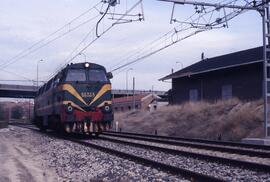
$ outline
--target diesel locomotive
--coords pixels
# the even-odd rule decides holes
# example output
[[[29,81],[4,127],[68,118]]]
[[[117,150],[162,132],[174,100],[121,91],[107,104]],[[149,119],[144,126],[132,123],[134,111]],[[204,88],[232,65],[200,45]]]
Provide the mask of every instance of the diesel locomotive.
[[[88,62],[84,63],[69,64],[45,84],[38,90],[35,100],[34,110],[35,124],[42,130],[51,129],[59,131],[63,131],[68,133],[73,132],[81,132],[85,133],[98,134],[111,128],[114,117],[112,107],[111,84],[110,79],[112,78],[112,74],[106,70],[103,66]]]

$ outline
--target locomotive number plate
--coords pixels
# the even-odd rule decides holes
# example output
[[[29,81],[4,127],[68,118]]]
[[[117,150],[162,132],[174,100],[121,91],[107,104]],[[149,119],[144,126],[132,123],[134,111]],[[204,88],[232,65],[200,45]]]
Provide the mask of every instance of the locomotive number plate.
[[[95,93],[93,92],[83,92],[82,91],[81,96],[85,98],[89,98],[92,97],[90,98],[95,97]]]

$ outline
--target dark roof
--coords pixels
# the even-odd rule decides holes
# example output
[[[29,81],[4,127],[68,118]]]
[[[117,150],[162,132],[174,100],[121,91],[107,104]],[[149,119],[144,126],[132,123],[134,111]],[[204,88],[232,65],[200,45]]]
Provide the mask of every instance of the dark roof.
[[[182,77],[189,76],[196,74],[207,72],[223,69],[251,64],[255,63],[260,62],[263,60],[263,51],[262,47],[256,47],[258,48],[254,48],[224,55],[211,58],[200,61],[187,67],[176,72],[166,76],[160,79],[161,80],[165,80],[174,78],[178,78]]]

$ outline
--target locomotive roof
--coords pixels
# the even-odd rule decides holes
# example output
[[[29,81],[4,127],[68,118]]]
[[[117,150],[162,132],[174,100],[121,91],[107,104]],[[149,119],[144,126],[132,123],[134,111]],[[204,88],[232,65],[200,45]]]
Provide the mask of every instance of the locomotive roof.
[[[48,83],[52,81],[55,77],[63,71],[67,69],[83,69],[85,68],[85,64],[87,63],[89,64],[89,68],[92,69],[101,69],[106,70],[105,67],[98,64],[88,62],[85,62],[81,63],[71,63],[69,64],[63,69],[55,75],[47,82],[42,85],[38,90],[40,90],[44,88],[47,84]]]
[[[85,68],[85,64],[87,63],[89,64],[89,68],[92,69],[103,69],[105,70],[104,66],[102,66],[98,64],[88,62],[84,62],[82,63],[72,63],[67,65],[66,68],[76,68],[74,69],[78,68],[77,69],[81,68]]]

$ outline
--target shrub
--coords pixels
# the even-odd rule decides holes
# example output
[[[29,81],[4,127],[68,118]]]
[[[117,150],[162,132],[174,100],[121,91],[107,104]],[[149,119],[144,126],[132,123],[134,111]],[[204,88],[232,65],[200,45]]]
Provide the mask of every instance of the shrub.
[[[21,119],[23,115],[23,108],[20,106],[16,106],[12,108],[11,113],[11,117],[15,119]]]
[[[143,111],[136,113],[126,112],[128,113],[116,113],[115,117],[123,131],[135,132],[152,133],[156,130],[158,130],[158,134],[173,136],[190,137],[194,138],[217,139],[220,135],[223,140],[239,140],[246,137],[261,137],[263,130],[263,101],[242,102],[237,99],[230,99],[232,100],[220,101],[212,103],[206,102],[186,103],[179,105],[162,107],[153,112]]]
[[[0,105],[0,120],[4,120],[5,118],[5,113],[3,105]]]

